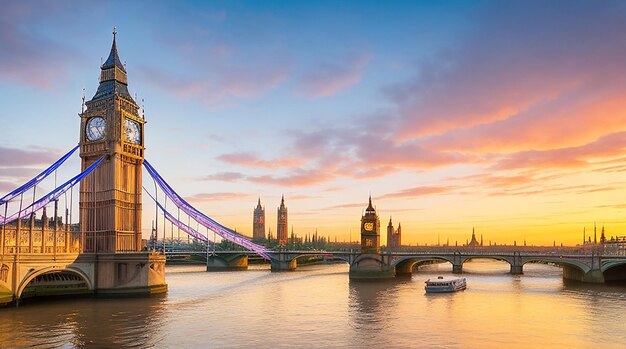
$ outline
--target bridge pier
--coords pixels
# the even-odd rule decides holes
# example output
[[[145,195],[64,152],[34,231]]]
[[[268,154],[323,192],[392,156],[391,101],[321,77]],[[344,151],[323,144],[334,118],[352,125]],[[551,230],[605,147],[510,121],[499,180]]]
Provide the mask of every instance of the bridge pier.
[[[395,267],[391,264],[391,255],[367,254],[362,254],[356,258],[356,259],[350,266],[349,275],[350,279],[370,280],[381,279],[386,279],[395,277],[396,273]]]
[[[511,265],[510,268],[510,274],[515,275],[522,275],[523,273],[523,266],[521,265]]]
[[[297,266],[297,262],[295,258],[291,260],[284,260],[272,259],[270,260],[271,266],[271,271],[274,272],[289,271],[293,271],[295,270]]]
[[[247,270],[248,266],[248,255],[236,255],[228,257],[224,257],[213,255],[214,256],[209,256],[206,265],[206,271],[230,271]]]
[[[463,273],[463,264],[461,263],[459,264],[453,264],[452,273],[459,274]]]
[[[563,279],[576,281],[588,283],[604,283],[605,281],[604,274],[600,269],[596,269],[585,272],[577,268],[564,265],[562,266],[563,274]]]
[[[413,266],[414,268],[415,263],[408,262],[404,263],[401,263],[395,266],[395,276],[399,278],[412,278]]]

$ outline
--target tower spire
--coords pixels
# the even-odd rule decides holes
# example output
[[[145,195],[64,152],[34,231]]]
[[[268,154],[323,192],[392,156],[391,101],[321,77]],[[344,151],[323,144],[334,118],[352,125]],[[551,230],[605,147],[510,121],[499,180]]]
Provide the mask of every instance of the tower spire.
[[[114,26],[113,35],[113,40],[112,45],[109,56],[108,57],[104,64],[102,65],[102,69],[117,67],[121,69],[125,72],[126,72],[125,68],[120,58],[119,57],[116,42],[116,35],[117,33],[116,26]]]
[[[112,45],[107,59],[101,65],[101,69],[98,89],[90,102],[92,101],[109,98],[113,96],[123,97],[135,105],[135,101],[127,89],[128,81],[126,69],[119,56],[116,41],[117,30],[114,26]]]

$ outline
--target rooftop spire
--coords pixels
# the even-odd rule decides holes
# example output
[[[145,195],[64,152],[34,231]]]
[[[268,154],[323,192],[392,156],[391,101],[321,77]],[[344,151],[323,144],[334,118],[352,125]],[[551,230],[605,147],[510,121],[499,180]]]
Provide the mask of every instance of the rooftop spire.
[[[134,103],[136,103],[128,91],[127,87],[128,83],[126,68],[119,57],[116,42],[117,29],[114,26],[113,33],[113,40],[109,55],[105,62],[101,64],[100,84],[96,93],[92,99],[92,101],[105,98],[109,98],[115,95],[122,97]]]
[[[374,206],[373,208],[371,195],[370,193],[369,199],[369,203],[367,208],[366,211],[375,211]]]
[[[124,65],[123,65],[121,60],[119,57],[116,44],[116,37],[117,31],[115,26],[114,25],[113,36],[113,41],[109,56],[108,57],[104,64],[102,65],[102,69],[104,69],[111,68],[116,66],[123,70],[125,73],[126,71]]]

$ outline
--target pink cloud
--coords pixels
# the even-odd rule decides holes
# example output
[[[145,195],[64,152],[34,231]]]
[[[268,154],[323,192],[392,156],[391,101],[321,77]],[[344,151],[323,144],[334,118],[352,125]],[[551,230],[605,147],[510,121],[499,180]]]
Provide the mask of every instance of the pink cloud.
[[[253,195],[245,193],[225,192],[219,192],[217,193],[200,193],[187,197],[186,200],[193,201],[225,201],[244,198],[250,197]]]
[[[207,175],[207,176],[201,178],[201,180],[213,180],[220,181],[231,182],[243,179],[246,177],[243,174],[235,172],[220,172],[211,175]]]
[[[19,167],[28,167],[50,165],[60,157],[61,153],[53,149],[39,148],[34,149],[24,148],[20,149],[4,147],[0,146],[0,167],[4,168]]]
[[[267,175],[255,176],[251,176],[247,178],[250,181],[256,183],[267,184],[280,186],[295,187],[310,186],[326,182],[336,177],[334,175],[318,170],[296,170],[289,174],[282,176]]]
[[[547,104],[554,109],[541,111],[542,118],[549,118],[552,112],[566,112],[566,107],[576,105],[579,97],[573,95],[582,90],[582,96],[589,94],[598,102],[623,95],[625,78],[621,73],[626,50],[626,43],[613,33],[626,31],[626,23],[623,10],[614,8],[615,4],[599,7],[579,2],[567,11],[553,4],[543,4],[535,8],[518,4],[494,5],[480,11],[481,22],[464,36],[464,40],[452,49],[435,54],[430,59],[421,61],[414,77],[385,89],[386,93],[396,105],[395,120],[400,125],[397,131],[402,139],[442,134],[457,129],[468,129],[509,119],[514,116],[531,113]],[[570,128],[594,125],[584,124],[582,119],[560,124],[566,135],[573,132]],[[461,141],[470,134],[460,134]],[[513,133],[517,129],[511,128],[508,133]],[[540,143],[543,135],[538,133]],[[545,125],[552,130],[554,125]],[[559,25],[555,26],[557,16]],[[561,122],[567,119],[558,118]],[[477,138],[485,134],[479,133]]]
[[[496,161],[494,168],[502,170],[521,168],[530,168],[579,167],[591,164],[591,160],[598,158],[614,157],[623,154],[626,149],[626,131],[622,131],[604,136],[592,142],[579,146],[553,149],[541,151],[523,151],[507,155]]]
[[[254,168],[264,168],[271,169],[289,167],[295,167],[300,166],[303,162],[303,160],[291,157],[281,158],[270,160],[261,159],[254,155],[249,153],[231,153],[229,154],[223,154],[217,157],[217,159],[231,164]]]
[[[381,199],[390,198],[399,198],[416,197],[430,195],[450,193],[458,189],[457,187],[447,186],[420,186],[416,187],[410,188],[387,194],[378,197]]]
[[[328,62],[321,64],[316,67],[312,68],[313,71],[301,77],[298,82],[299,86],[298,93],[303,96],[314,98],[325,97],[337,94],[359,82],[362,78],[367,64],[371,58],[371,54],[362,54],[354,57],[337,62],[332,63]]]

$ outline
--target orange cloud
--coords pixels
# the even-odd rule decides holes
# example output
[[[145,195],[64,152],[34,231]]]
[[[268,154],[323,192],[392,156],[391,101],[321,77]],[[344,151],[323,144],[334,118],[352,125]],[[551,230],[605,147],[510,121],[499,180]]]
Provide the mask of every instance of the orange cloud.
[[[399,198],[416,197],[429,195],[450,193],[455,191],[459,188],[450,186],[451,187],[439,186],[420,186],[402,190],[397,192],[386,194],[379,197],[380,199],[391,198]]]

